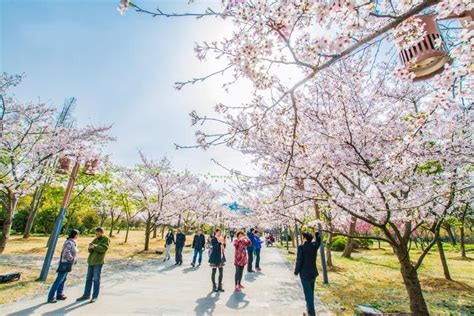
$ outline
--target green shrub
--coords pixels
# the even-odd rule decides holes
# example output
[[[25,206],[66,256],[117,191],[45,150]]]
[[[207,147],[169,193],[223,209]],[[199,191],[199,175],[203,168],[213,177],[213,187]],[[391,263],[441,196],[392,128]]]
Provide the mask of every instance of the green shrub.
[[[373,246],[373,240],[367,239],[356,239],[355,238],[354,243],[355,248],[359,248],[368,249]]]
[[[54,227],[55,221],[58,214],[58,209],[55,207],[51,208],[49,208],[42,210],[39,211],[36,220],[35,227],[35,231],[39,233],[50,234],[52,231]]]
[[[343,236],[336,236],[332,238],[331,249],[331,250],[336,251],[343,251],[347,242],[347,238]]]
[[[16,212],[13,218],[12,223],[12,229],[18,233],[23,232],[26,226],[29,214],[28,210],[24,209]]]

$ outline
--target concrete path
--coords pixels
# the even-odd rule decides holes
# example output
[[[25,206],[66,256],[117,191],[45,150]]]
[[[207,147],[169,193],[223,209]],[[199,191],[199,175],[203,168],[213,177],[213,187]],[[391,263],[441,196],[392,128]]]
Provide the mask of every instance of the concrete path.
[[[245,273],[243,284],[247,287],[240,293],[233,293],[234,267],[232,263],[234,249],[228,249],[226,255],[229,261],[224,270],[224,293],[211,293],[210,269],[207,263],[207,254],[203,255],[203,266],[195,268],[190,267],[191,253],[185,254],[185,260],[182,267],[174,266],[172,260],[165,263],[159,262],[146,262],[128,269],[120,269],[114,274],[113,261],[104,267],[104,273],[99,300],[95,304],[83,303],[76,303],[75,299],[82,294],[83,284],[65,289],[69,300],[51,304],[45,304],[46,295],[8,305],[0,306],[0,315],[130,315],[134,314],[169,315],[301,315],[305,309],[303,292],[298,279],[292,273],[291,268],[279,251],[275,248],[263,248],[262,253],[262,273]],[[317,312],[321,315],[328,313],[316,298]]]

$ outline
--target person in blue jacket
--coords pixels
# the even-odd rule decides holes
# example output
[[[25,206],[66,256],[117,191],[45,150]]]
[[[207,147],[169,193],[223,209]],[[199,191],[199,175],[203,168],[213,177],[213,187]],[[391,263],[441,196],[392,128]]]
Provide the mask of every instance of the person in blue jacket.
[[[252,243],[251,245],[247,247],[248,256],[248,260],[247,271],[251,273],[251,272],[255,272],[252,267],[253,261],[253,255],[255,248],[256,240],[255,242],[254,228],[251,228],[250,231],[247,232],[247,237]]]
[[[316,242],[312,242],[313,238],[313,235],[309,233],[303,233],[303,239],[304,243],[298,246],[297,251],[297,255],[294,273],[295,275],[299,274],[306,302],[307,312],[310,316],[315,316],[314,295],[315,281],[318,274],[316,263],[317,251],[319,248],[321,243],[322,242],[318,231],[316,234]]]
[[[257,231],[256,230],[254,234],[255,236],[255,242],[254,246],[255,250],[255,268],[257,271],[261,271],[260,264],[260,255],[262,246],[262,242],[260,238],[261,233]]]

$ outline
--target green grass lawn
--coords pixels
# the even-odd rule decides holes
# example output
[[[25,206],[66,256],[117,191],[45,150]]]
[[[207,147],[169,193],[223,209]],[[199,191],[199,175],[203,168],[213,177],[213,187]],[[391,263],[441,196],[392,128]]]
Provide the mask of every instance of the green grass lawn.
[[[409,306],[407,294],[400,274],[398,262],[388,245],[382,244],[382,249],[359,250],[353,253],[352,259],[341,258],[341,252],[332,252],[333,263],[336,267],[329,272],[329,285],[323,285],[321,275],[317,280],[316,291],[321,300],[333,313],[354,313],[358,305],[372,306],[388,313],[403,312],[409,312]],[[457,247],[452,247],[446,244],[446,256],[453,281],[445,281],[437,249],[432,250],[426,257],[423,264],[418,271],[426,301],[431,314],[474,314],[474,245],[468,245],[468,258],[462,259]],[[280,247],[281,251],[294,263],[295,257],[294,253],[288,253],[284,247]],[[411,251],[412,260],[418,257],[420,251],[416,249]],[[320,262],[318,262],[318,268],[321,274]],[[294,248],[289,251],[294,252]]]

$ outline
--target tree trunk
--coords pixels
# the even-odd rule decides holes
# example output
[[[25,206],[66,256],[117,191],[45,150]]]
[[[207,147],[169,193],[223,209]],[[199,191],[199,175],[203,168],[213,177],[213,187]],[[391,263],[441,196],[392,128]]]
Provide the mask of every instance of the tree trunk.
[[[163,241],[164,237],[165,229],[165,225],[162,225],[161,234],[161,238]]]
[[[452,246],[457,244],[455,235],[453,234],[452,227],[450,224],[446,224],[445,228],[451,241]]]
[[[13,196],[9,196],[8,199],[9,204],[8,205],[5,209],[5,217],[4,219],[2,235],[0,239],[0,253],[1,255],[4,251],[6,247],[8,241],[10,237],[12,221],[14,212],[16,211],[17,203],[18,202],[17,198]]]
[[[110,226],[109,237],[113,237],[113,232],[116,221],[116,219],[114,217],[113,212],[110,213],[111,217],[111,222]]]
[[[349,258],[351,257],[351,255],[353,248],[353,238],[349,236],[343,252],[342,255],[342,257]],[[356,226],[357,219],[356,217],[352,217],[352,218],[349,230],[349,235],[354,235]]]
[[[327,266],[331,268],[335,266],[333,266],[332,257],[331,247],[332,243],[332,234],[330,231],[327,236],[328,236],[326,243],[326,262]]]
[[[460,228],[460,243],[461,257],[466,258],[465,243],[465,235],[464,228],[464,224],[463,222]]]
[[[153,232],[153,238],[157,238],[157,231],[158,227],[157,226],[159,225],[155,225]]]
[[[129,222],[127,219],[126,233],[124,243],[127,243],[129,234],[130,226]]]
[[[396,253],[400,263],[401,272],[408,295],[409,296],[410,308],[412,315],[417,316],[425,316],[429,315],[428,309],[422,292],[417,272],[413,265],[411,264],[409,255],[407,251],[403,252],[397,249]]]
[[[27,222],[23,233],[23,238],[27,240],[30,236],[37,213],[40,204],[40,200],[42,195],[43,189],[43,185],[41,185],[36,188],[34,193],[33,198],[28,216]]]
[[[293,232],[291,228],[289,228],[289,236],[291,236],[292,240],[291,238],[292,247],[295,248],[295,244],[294,231]]]
[[[149,219],[146,223],[145,234],[145,240],[144,251],[148,251],[149,249],[149,245],[151,230],[151,222]]]
[[[447,262],[444,251],[442,242],[438,237],[437,244],[438,250],[443,269],[444,275],[447,280],[452,280],[450,276],[450,274]]]

